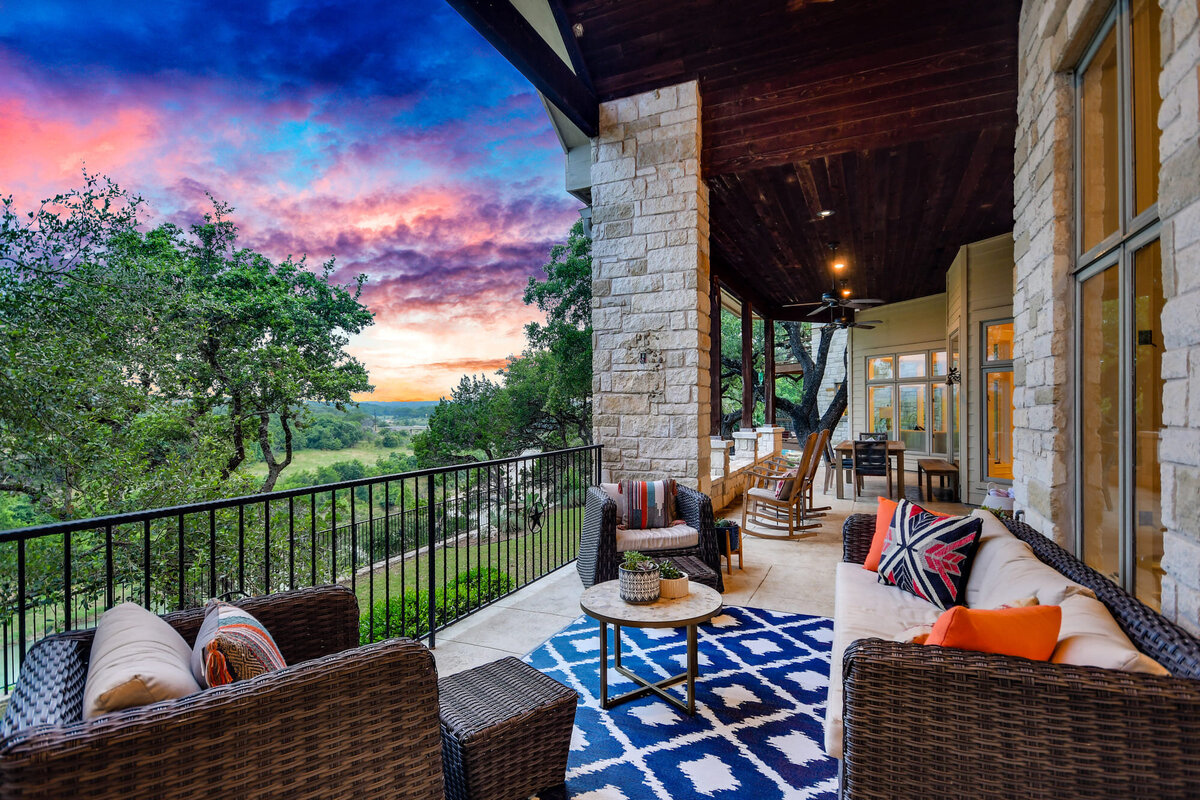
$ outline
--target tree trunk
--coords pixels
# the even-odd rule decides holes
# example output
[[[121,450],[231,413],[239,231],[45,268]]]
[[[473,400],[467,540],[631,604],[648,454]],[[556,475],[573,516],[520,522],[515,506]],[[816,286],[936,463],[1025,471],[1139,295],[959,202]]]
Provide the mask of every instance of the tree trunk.
[[[259,417],[258,434],[259,444],[268,468],[268,473],[259,492],[270,492],[274,487],[280,474],[292,462],[293,452],[293,435],[286,412],[279,415],[284,434],[285,457],[281,460],[277,461],[269,440],[269,413],[265,412]]]

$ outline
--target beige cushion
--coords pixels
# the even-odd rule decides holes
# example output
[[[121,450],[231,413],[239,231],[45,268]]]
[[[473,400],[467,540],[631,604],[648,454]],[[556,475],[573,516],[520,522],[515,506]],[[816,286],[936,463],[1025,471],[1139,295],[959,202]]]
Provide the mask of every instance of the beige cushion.
[[[1062,621],[1058,643],[1051,657],[1052,663],[1069,664],[1169,676],[1169,671],[1154,660],[1136,649],[1103,603],[1096,599],[1080,595],[1066,597],[1062,603]]]
[[[684,523],[667,528],[622,530],[618,528],[616,532],[617,550],[621,552],[632,550],[645,552],[657,550],[693,547],[698,544],[698,531]]]
[[[163,620],[134,603],[124,603],[106,611],[98,623],[92,646],[83,700],[83,716],[85,720],[118,710],[186,696],[200,691],[190,666],[191,649],[179,633]]]
[[[843,730],[842,681],[842,658],[845,650],[853,641],[864,638],[896,639],[910,629],[934,624],[941,612],[935,605],[893,586],[878,583],[876,573],[862,568],[861,564],[838,563],[836,567],[835,612],[830,667],[830,682],[825,727],[825,750],[832,757],[841,759]]]
[[[1065,597],[1078,594],[1094,596],[1089,589],[1072,581],[1039,560],[1028,545],[1013,535],[991,512],[979,508],[971,516],[982,520],[981,539],[966,586],[965,603],[970,608],[998,608],[1032,596],[1042,605],[1060,605]]]
[[[624,509],[625,505],[619,490],[619,483],[601,483],[600,487],[616,505],[617,509],[617,525],[623,524],[624,518]]]
[[[748,489],[747,494],[752,497],[763,499],[775,500],[776,497],[773,489],[757,487]]]

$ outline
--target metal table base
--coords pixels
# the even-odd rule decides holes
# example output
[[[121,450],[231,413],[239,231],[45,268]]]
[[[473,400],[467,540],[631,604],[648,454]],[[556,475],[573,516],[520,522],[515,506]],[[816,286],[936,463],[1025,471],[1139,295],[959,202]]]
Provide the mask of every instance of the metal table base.
[[[648,681],[622,665],[621,660],[621,625],[614,625],[614,665],[617,672],[639,685],[640,687],[615,697],[608,697],[608,622],[600,621],[601,650],[600,671],[600,693],[601,707],[605,709],[655,693],[667,702],[691,716],[695,715],[695,682],[698,670],[697,624],[686,625],[687,668],[685,672],[654,682]],[[670,687],[686,680],[686,704],[664,690]]]

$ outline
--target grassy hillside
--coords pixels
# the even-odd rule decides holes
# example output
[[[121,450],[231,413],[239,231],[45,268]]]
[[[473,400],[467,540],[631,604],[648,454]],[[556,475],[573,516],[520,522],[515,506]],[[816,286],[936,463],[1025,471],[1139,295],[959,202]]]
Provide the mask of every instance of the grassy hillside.
[[[296,451],[291,465],[282,473],[282,477],[302,471],[315,470],[317,467],[343,461],[359,460],[365,465],[374,465],[377,459],[392,453],[408,454],[412,452],[408,445],[392,449],[360,443],[359,445],[339,450],[306,450]],[[260,461],[247,464],[243,469],[247,472],[256,476],[265,477],[267,473],[267,465]]]

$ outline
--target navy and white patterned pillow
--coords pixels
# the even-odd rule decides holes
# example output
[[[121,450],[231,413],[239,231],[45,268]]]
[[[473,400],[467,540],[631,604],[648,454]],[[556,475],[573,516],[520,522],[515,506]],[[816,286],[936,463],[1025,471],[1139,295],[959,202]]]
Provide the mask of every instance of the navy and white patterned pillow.
[[[881,556],[878,574],[878,582],[894,585],[943,609],[960,604],[981,535],[982,520],[970,517],[938,517],[906,500],[901,500],[894,515],[892,538]]]

